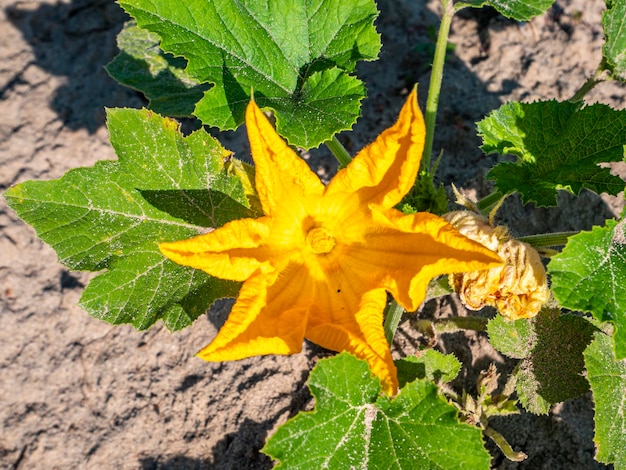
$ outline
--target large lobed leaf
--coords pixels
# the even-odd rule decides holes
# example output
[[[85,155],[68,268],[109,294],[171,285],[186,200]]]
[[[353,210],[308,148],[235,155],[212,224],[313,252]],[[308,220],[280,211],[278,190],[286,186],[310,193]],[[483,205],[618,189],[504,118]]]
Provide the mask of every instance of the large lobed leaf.
[[[174,2],[154,2],[150,0],[120,0],[120,4],[143,28],[160,35],[162,49],[188,60],[187,74],[200,83],[210,83],[214,85],[197,104],[194,114],[206,124],[225,130],[235,128],[243,122],[245,108],[250,99],[251,89],[259,106],[275,110],[277,131],[293,145],[308,148],[315,147],[338,132],[351,128],[360,112],[360,102],[365,92],[362,82],[351,75],[358,60],[375,60],[380,48],[380,39],[373,25],[378,12],[374,0],[271,0],[263,2],[241,2],[233,0],[182,0]]]
[[[115,79],[124,85],[142,92],[148,98],[151,109],[158,113],[168,116],[184,117],[191,116],[196,104],[202,97],[204,92],[209,88],[208,84],[200,84],[189,77],[185,71],[186,61],[163,52],[159,47],[159,37],[138,27],[134,21],[128,21],[117,37],[117,42],[120,53],[106,67],[106,71]]]
[[[595,432],[594,441],[597,446],[597,452],[596,459],[607,464],[613,463],[615,470],[626,470],[626,359],[616,360],[612,338],[601,332],[595,333],[595,338],[584,353],[587,375],[592,390],[595,409]]]
[[[626,0],[606,0],[607,10],[603,13],[602,22],[606,38],[605,44],[603,46],[603,56],[608,60],[615,78],[626,81]]]
[[[500,13],[505,16],[520,21],[527,21],[534,17],[545,13],[555,0],[466,0],[455,3],[455,7],[458,9],[465,7],[479,7],[490,6],[494,8]]]
[[[611,174],[610,168],[598,167],[599,163],[617,162],[624,160],[624,146],[626,142],[626,110],[618,111],[602,104],[582,107],[578,104],[566,102],[547,101],[545,102],[525,103],[513,102],[503,105],[477,124],[483,143],[482,149],[487,153],[510,154],[517,156],[517,162],[500,162],[489,171],[488,177],[495,180],[497,188],[504,193],[516,191],[520,193],[524,203],[534,201],[540,206],[556,205],[557,190],[567,190],[577,195],[584,187],[598,193],[606,192],[615,196],[624,189],[624,182],[617,176]]]
[[[560,310],[544,307],[537,316],[530,320],[524,319],[510,321],[499,315],[488,323],[488,332],[491,342],[496,349],[507,356],[522,359],[519,365],[516,388],[521,403],[527,411],[537,414],[547,414],[552,405],[581,395],[588,391],[589,386],[583,375],[584,369],[583,352],[591,341],[595,327],[583,317],[561,314]]]
[[[556,298],[563,307],[590,313],[600,322],[611,321],[615,326],[615,352],[617,359],[626,359],[626,284],[626,234],[623,221],[608,220],[605,227],[594,227],[591,232],[582,232],[570,238],[562,252],[551,259],[548,268],[552,281],[552,290]]]
[[[309,387],[316,400],[316,408],[311,412],[303,412],[279,428],[266,444],[263,451],[280,462],[277,468],[302,469],[324,468],[333,469],[368,468],[423,469],[460,468],[489,469],[490,456],[484,448],[480,429],[458,422],[457,410],[442,397],[433,383],[420,379],[404,386],[394,399],[381,395],[380,381],[371,375],[366,363],[344,352],[333,358],[321,360],[309,376]]]
[[[166,259],[158,250],[158,242],[188,238],[233,219],[254,215],[254,207],[248,201],[245,184],[248,176],[242,164],[230,158],[230,154],[202,129],[185,138],[180,134],[177,123],[146,110],[115,109],[108,111],[108,127],[119,161],[100,161],[92,167],[71,170],[60,179],[49,181],[27,181],[8,190],[5,194],[7,201],[20,217],[33,226],[41,238],[55,249],[62,263],[74,270],[105,271],[92,280],[82,295],[81,306],[94,316],[115,324],[131,323],[139,329],[146,329],[161,318],[170,330],[177,330],[189,325],[218,298],[236,296],[237,284],[212,278],[200,271],[180,266]]]

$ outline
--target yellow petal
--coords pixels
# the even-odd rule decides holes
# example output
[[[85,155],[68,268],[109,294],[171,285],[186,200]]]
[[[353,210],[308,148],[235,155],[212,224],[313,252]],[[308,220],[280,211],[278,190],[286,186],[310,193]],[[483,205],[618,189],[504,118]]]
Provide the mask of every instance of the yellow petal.
[[[328,349],[340,352],[347,351],[353,354],[358,358],[367,361],[372,373],[379,377],[384,392],[390,395],[397,393],[398,386],[397,373],[383,329],[383,312],[387,299],[385,289],[375,289],[364,294],[359,302],[345,306],[351,310],[343,310],[344,314],[338,317],[337,309],[327,312],[328,316],[321,314],[311,316],[312,324],[307,328],[306,337],[315,343]]]
[[[301,349],[307,323],[307,311],[312,299],[306,295],[308,280],[305,270],[300,267],[291,267],[281,275],[268,276],[257,274],[244,283],[237,300],[227,320],[213,341],[199,352],[198,356],[207,361],[216,361],[235,360],[257,355],[272,354],[291,354],[299,352]]]
[[[314,195],[321,196],[325,188],[320,180],[309,168],[305,161],[291,150],[277,133],[254,101],[251,101],[247,107],[246,116],[246,125],[256,172],[255,178],[257,191],[265,214],[271,216],[294,211],[301,214],[302,208],[297,206],[305,202],[307,198]]]
[[[408,192],[414,184],[419,168],[424,146],[425,130],[423,117],[417,103],[417,90],[413,89],[401,111],[397,123],[381,133],[375,141],[360,152],[345,169],[340,170],[328,186],[326,193],[346,192],[351,193],[359,191],[364,204],[371,202],[389,208],[395,206]]]
[[[344,261],[356,275],[366,275],[367,271],[377,273],[380,278],[371,282],[378,282],[392,293],[398,302],[408,311],[416,310],[425,297],[426,289],[431,279],[442,274],[486,269],[502,265],[502,260],[494,252],[462,235],[443,219],[432,214],[424,213],[405,215],[393,209],[386,211],[373,211],[373,223],[364,245],[353,247]]]
[[[185,240],[159,244],[159,249],[166,257],[179,264],[202,270],[213,276],[228,280],[243,281],[247,279],[258,269],[266,270],[270,268],[269,260],[272,255],[264,246],[270,235],[270,221],[267,217],[257,219],[245,219],[232,221],[209,233]]]
[[[310,309],[306,338],[324,347],[338,352],[349,351],[359,358],[367,361],[373,373],[380,378],[386,393],[393,394],[397,389],[397,376],[389,346],[385,337],[383,326],[383,312],[388,298],[383,288],[370,288],[349,270],[344,270],[342,264],[336,270],[328,274],[326,279],[317,281]]]

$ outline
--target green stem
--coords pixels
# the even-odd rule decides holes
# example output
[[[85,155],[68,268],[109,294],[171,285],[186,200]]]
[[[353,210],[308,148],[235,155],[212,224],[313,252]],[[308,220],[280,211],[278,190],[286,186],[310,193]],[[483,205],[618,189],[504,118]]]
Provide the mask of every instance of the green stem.
[[[574,231],[570,231],[568,232],[559,232],[544,234],[540,234],[532,235],[521,237],[518,240],[529,244],[534,247],[547,247],[565,245],[570,237],[579,233],[580,232]]]
[[[389,344],[392,345],[393,339],[396,331],[400,322],[404,310],[393,298],[391,302],[385,309],[384,316],[384,328],[385,336]]]
[[[420,319],[414,322],[413,325],[418,331],[427,333],[431,331],[437,334],[446,333],[451,333],[463,330],[486,331],[487,327],[488,319],[482,317],[468,316],[466,317],[452,317],[433,320]]]
[[[503,196],[502,192],[495,191],[479,201],[476,204],[479,210],[483,214],[488,214],[493,206],[498,203]]]
[[[508,459],[515,462],[520,462],[526,459],[527,455],[521,451],[519,452],[514,451],[510,445],[506,440],[500,433],[489,427],[483,429],[484,434],[491,438],[497,446],[498,446],[505,456]]]
[[[440,94],[443,75],[443,71],[450,28],[452,18],[455,12],[452,0],[441,0],[443,10],[443,14],[438,34],[433,62],[432,70],[426,106],[425,119],[426,133],[424,150],[421,165],[422,170],[430,171],[431,159],[438,104]]]
[[[568,101],[574,103],[582,101],[588,92],[592,90],[597,84],[607,80],[609,77],[610,72],[607,68],[606,59],[603,57],[596,71],[581,87]]]
[[[325,142],[326,146],[328,147],[340,164],[341,168],[347,166],[350,162],[352,158],[345,148],[337,138],[336,136],[333,136],[331,140]]]

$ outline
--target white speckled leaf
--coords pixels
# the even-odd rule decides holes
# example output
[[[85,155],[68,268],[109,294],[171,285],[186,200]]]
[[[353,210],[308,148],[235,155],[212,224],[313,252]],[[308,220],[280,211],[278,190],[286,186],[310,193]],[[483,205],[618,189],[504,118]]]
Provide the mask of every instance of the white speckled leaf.
[[[624,221],[618,222],[610,219],[605,227],[594,227],[591,232],[582,232],[570,238],[562,253],[552,258],[548,266],[548,270],[552,280],[551,288],[560,305],[567,308],[591,313],[593,317],[601,322],[611,321],[615,326],[615,352],[618,359],[626,359],[626,284],[626,234],[624,230]]]
[[[616,360],[614,353],[613,339],[600,331],[584,353],[588,379],[591,386],[595,407],[595,435],[594,440],[597,446],[597,452],[596,459],[607,464],[613,463],[615,470],[626,470],[626,359]]]
[[[241,166],[239,162],[229,161],[230,154],[202,129],[184,138],[179,131],[177,123],[146,110],[116,109],[108,111],[108,127],[119,161],[102,161],[91,167],[71,170],[60,179],[49,181],[27,181],[5,192],[6,199],[19,216],[34,227],[40,237],[54,248],[63,264],[74,270],[105,271],[90,282],[81,299],[81,306],[94,316],[112,323],[131,323],[139,329],[148,328],[161,318],[172,331],[188,326],[218,298],[236,295],[237,284],[216,279],[193,269],[179,266],[162,256],[157,243],[188,238],[233,219],[254,215],[245,193],[244,186],[232,168]]]
[[[316,400],[315,410],[308,412],[302,412],[282,426],[268,441],[263,451],[281,463],[275,468],[304,469],[418,469],[489,469],[490,456],[484,447],[480,430],[476,427],[459,423],[456,409],[441,396],[435,384],[420,379],[404,386],[396,397],[381,396],[380,382],[370,372],[366,363],[344,352],[333,358],[321,360],[309,376],[309,387]]]
[[[527,21],[538,15],[545,13],[555,0],[466,0],[454,4],[457,9],[468,6],[475,7],[491,6],[504,16],[520,21]]]
[[[194,114],[206,124],[225,130],[237,128],[243,122],[245,109],[253,89],[256,102],[263,108],[271,108],[275,113],[277,130],[290,144],[305,148],[316,147],[339,131],[351,128],[360,112],[360,101],[366,95],[363,83],[352,75],[358,60],[375,60],[380,48],[380,38],[372,24],[378,13],[374,0],[270,0],[261,2],[226,0],[181,0],[173,2],[154,2],[150,0],[120,0],[120,5],[136,20],[140,27],[160,35],[162,49],[189,61],[185,72],[200,83],[210,83],[214,85],[197,104]]]

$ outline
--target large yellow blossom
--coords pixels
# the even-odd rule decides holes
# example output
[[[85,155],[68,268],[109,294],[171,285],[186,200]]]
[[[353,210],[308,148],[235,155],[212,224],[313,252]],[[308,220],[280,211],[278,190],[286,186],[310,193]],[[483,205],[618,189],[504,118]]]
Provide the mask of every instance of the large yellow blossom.
[[[418,171],[424,144],[424,124],[414,91],[409,97],[396,124],[382,133],[325,187],[304,161],[286,145],[254,102],[249,103],[246,114],[246,124],[256,170],[255,181],[264,216],[256,219],[235,220],[212,232],[188,240],[161,244],[160,250],[175,262],[202,270],[213,276],[244,283],[227,321],[212,342],[197,354],[207,361],[235,360],[261,354],[292,354],[300,351],[304,337],[333,351],[348,351],[367,361],[373,373],[381,379],[385,393],[395,394],[398,384],[395,368],[383,328],[383,310],[387,302],[387,290],[408,311],[415,311],[424,298],[428,282],[439,274],[492,268],[502,262],[493,252],[463,236],[441,218],[427,213],[404,215],[393,208],[412,187]]]

